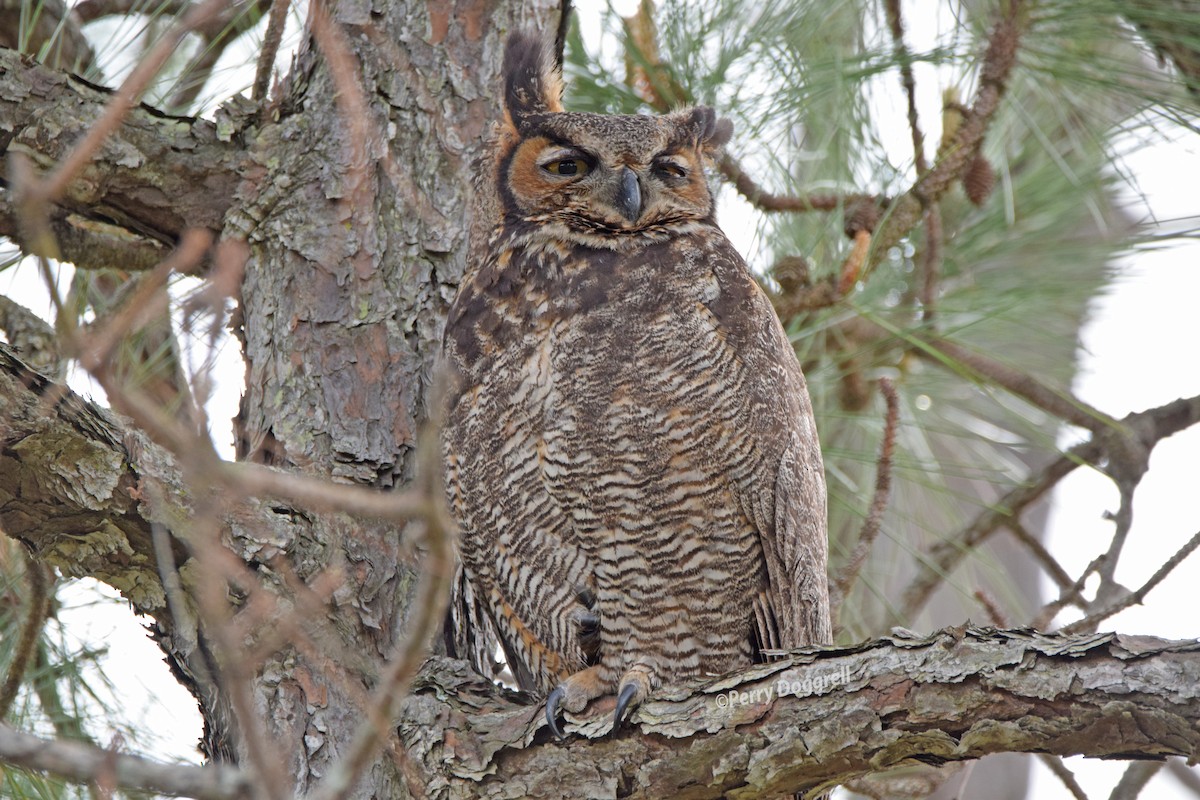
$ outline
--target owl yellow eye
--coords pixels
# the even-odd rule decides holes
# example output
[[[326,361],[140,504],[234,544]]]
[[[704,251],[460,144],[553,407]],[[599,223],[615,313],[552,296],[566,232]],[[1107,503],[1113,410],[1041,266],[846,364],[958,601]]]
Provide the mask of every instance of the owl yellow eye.
[[[585,160],[578,158],[566,158],[552,161],[542,166],[544,170],[556,175],[577,177],[587,174],[590,169],[589,165]]]

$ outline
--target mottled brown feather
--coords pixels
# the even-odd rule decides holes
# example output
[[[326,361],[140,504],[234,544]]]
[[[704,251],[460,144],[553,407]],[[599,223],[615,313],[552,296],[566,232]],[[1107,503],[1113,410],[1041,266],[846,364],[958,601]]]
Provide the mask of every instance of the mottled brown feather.
[[[469,268],[447,318],[444,343],[446,367],[454,374],[443,438],[449,503],[461,531],[462,580],[456,601],[459,648],[481,667],[493,659],[481,642],[496,638],[521,686],[543,692],[571,684],[584,700],[637,678],[643,691],[661,682],[683,685],[745,666],[768,650],[829,641],[825,486],[816,429],[800,365],[768,301],[717,224],[703,166],[731,132],[709,109],[691,109],[660,117],[607,116],[556,111],[556,78],[530,75],[531,64],[545,70],[549,58],[529,56],[527,38],[518,38],[505,96],[510,104],[482,170],[481,196]],[[565,149],[586,163],[586,175],[559,176],[546,168]],[[630,172],[636,177],[636,214],[630,219]]]

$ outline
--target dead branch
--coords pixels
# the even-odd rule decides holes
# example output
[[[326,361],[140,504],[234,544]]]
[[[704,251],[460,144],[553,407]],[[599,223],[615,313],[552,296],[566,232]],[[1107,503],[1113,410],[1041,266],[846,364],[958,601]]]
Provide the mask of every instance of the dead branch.
[[[1046,548],[1044,544],[1021,524],[1019,518],[1013,517],[1006,521],[1004,527],[1008,529],[1018,541],[1028,549],[1031,554],[1061,590],[1067,589],[1073,582],[1070,576],[1057,560]]]
[[[917,562],[917,574],[903,593],[900,605],[901,619],[913,619],[926,604],[933,592],[963,559],[1012,518],[1019,518],[1021,513],[1077,467],[1084,464],[1095,465],[1103,458],[1121,459],[1128,448],[1124,432],[1130,432],[1147,451],[1152,450],[1159,441],[1200,422],[1200,396],[1180,399],[1153,409],[1128,415],[1120,421],[1115,431],[1103,430],[1053,461],[1025,484],[1017,487],[979,515],[965,528],[931,547]]]
[[[1102,621],[1132,606],[1141,604],[1147,595],[1188,556],[1200,546],[1200,532],[1197,532],[1138,589],[1127,594],[1119,600],[1063,628],[1064,633],[1078,633],[1094,630]]]
[[[252,797],[252,788],[241,771],[228,766],[216,765],[202,767],[180,764],[166,764],[137,756],[115,753],[105,749],[72,741],[48,740],[18,730],[0,721],[0,761],[15,766],[51,773],[79,783],[90,783],[105,770],[110,770],[116,784],[122,788],[161,793],[166,795],[194,797],[198,800],[236,800]]]
[[[265,107],[270,80],[274,67],[275,61],[283,36],[287,14],[290,4],[289,0],[272,0],[270,9],[267,29],[256,65],[256,69],[251,96],[252,100],[260,104],[260,122],[263,120],[261,109]]]
[[[1040,754],[1039,758],[1058,778],[1076,800],[1090,800],[1078,783],[1073,773],[1063,763],[1060,757]]]
[[[1127,766],[1121,778],[1110,795],[1109,800],[1136,800],[1149,781],[1163,766],[1162,762],[1135,761]]]
[[[998,751],[1132,758],[1195,757],[1200,751],[1200,710],[1189,678],[1200,665],[1200,643],[1108,634],[1071,637],[1020,630],[955,628],[924,638],[886,638],[851,647],[809,649],[719,680],[695,692],[647,701],[632,718],[633,730],[616,737],[607,736],[609,707],[589,709],[573,723],[580,735],[560,744],[549,740],[540,706],[521,704],[456,661],[438,658],[429,660],[404,704],[398,734],[409,764],[432,795],[442,798],[494,797],[506,787],[522,786],[526,796],[539,798],[614,797],[673,797],[702,787],[705,797],[771,796],[832,786],[881,769],[915,761],[942,763],[971,760]],[[159,792],[221,798],[245,796],[246,780],[237,771],[190,767],[164,767],[179,772],[173,785],[134,783],[124,771],[121,785],[145,786]],[[102,750],[83,747],[86,754],[61,765],[23,764],[87,781]],[[179,790],[183,776],[198,783],[206,793]],[[0,759],[13,763],[12,750],[0,734]]]
[[[856,544],[846,564],[832,585],[831,600],[831,616],[836,621],[839,617],[840,607],[852,589],[880,531],[890,492],[893,454],[899,418],[899,404],[897,392],[891,380],[884,378],[879,381],[880,390],[885,399],[886,409],[883,434],[877,466],[876,481],[873,499]]]
[[[60,241],[62,257],[70,256],[78,266],[96,268],[118,265],[131,269],[149,269],[159,262],[187,226],[218,232],[237,188],[244,151],[240,145],[220,138],[216,125],[209,121],[166,117],[142,105],[131,110],[97,155],[54,205],[48,206],[51,233]],[[9,154],[24,154],[38,169],[46,170],[67,158],[71,143],[84,138],[112,95],[77,78],[24,60],[15,52],[0,50],[0,124]],[[29,248],[16,224],[18,203],[8,191],[0,194],[0,231]],[[12,183],[11,164],[0,160],[0,177]]]

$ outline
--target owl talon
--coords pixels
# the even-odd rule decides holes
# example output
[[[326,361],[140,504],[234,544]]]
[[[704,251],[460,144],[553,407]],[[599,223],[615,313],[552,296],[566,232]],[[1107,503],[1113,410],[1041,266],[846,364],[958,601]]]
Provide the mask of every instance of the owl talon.
[[[620,728],[624,721],[625,713],[631,702],[639,692],[639,686],[635,683],[628,683],[621,688],[617,701],[612,733],[614,733]]]
[[[558,712],[559,706],[565,694],[564,689],[560,686],[554,689],[549,695],[546,700],[545,713],[548,726],[559,741],[563,741],[567,738],[558,723]]]

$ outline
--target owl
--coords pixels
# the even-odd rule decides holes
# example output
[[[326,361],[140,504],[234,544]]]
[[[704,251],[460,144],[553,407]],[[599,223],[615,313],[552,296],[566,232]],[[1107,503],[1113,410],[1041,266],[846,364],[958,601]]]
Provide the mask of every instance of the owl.
[[[520,687],[546,697],[547,724],[561,739],[560,712],[578,712],[595,697],[616,696],[614,726],[661,684],[689,687],[763,659],[770,650],[829,641],[825,486],[817,433],[801,367],[770,303],[717,223],[704,167],[732,133],[730,125],[703,106],[658,116],[570,113],[561,107],[561,80],[546,43],[537,35],[517,32],[505,44],[503,114],[477,172],[479,201],[468,268],[447,316],[443,353],[449,375],[443,442],[447,498],[460,531],[455,650],[484,667],[497,643]]]

